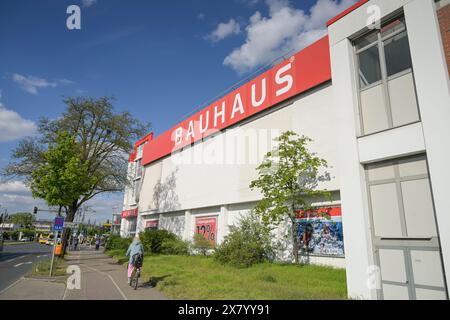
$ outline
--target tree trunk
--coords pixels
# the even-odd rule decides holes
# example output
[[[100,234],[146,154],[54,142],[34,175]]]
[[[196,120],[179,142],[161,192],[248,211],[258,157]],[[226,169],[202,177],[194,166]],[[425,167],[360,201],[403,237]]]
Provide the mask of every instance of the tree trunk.
[[[291,229],[293,245],[293,254],[296,265],[297,264],[299,263],[299,246],[297,234],[297,224],[295,218],[296,217],[292,218],[291,219]]]
[[[67,246],[70,235],[70,229],[66,228],[64,228],[62,236],[62,257],[64,257],[66,253]],[[73,222],[77,209],[77,207],[75,206],[70,206],[67,212],[65,221],[68,222]]]

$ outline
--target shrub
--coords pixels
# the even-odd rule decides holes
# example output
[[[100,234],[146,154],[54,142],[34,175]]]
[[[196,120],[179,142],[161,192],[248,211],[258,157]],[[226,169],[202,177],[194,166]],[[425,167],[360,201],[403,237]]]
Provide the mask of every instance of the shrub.
[[[120,236],[114,235],[109,237],[108,238],[108,239],[105,247],[106,251],[115,250],[122,250],[126,251],[133,240],[130,238],[121,238]]]
[[[270,260],[273,258],[273,249],[271,245],[271,238],[270,231],[258,218],[254,213],[241,218],[237,226],[231,226],[229,235],[224,239],[223,243],[216,248],[214,254],[214,259],[222,264],[229,264],[238,267],[249,267],[255,264]]]
[[[190,246],[189,242],[184,241],[178,238],[174,239],[164,240],[161,245],[161,252],[162,254],[171,255],[189,255],[190,251]]]
[[[199,234],[196,234],[194,238],[193,244],[193,248],[199,253],[205,256],[206,256],[209,251],[214,248],[214,245],[208,240],[203,236]]]
[[[10,240],[11,238],[11,236],[9,232],[3,232],[2,236],[3,234],[3,239],[6,240]]]
[[[10,240],[18,240],[19,236],[19,231],[17,230],[13,230],[15,231],[11,231],[9,234],[10,236]]]
[[[161,229],[159,230],[148,230],[140,233],[140,239],[144,247],[145,252],[152,254],[158,254],[162,253],[162,247],[163,243],[171,240],[173,241],[177,240],[177,236],[174,234],[166,230]]]
[[[22,236],[25,237],[34,238],[36,233],[35,230],[29,229],[20,229],[19,232],[22,232]]]

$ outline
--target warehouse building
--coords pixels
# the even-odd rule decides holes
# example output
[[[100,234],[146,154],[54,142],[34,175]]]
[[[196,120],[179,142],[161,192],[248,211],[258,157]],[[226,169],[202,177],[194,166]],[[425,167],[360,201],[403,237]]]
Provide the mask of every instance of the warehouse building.
[[[318,188],[332,191],[332,201],[317,203],[317,211],[327,210],[330,219],[318,216],[306,217],[299,215],[299,236],[311,262],[346,268],[348,293],[351,298],[372,299],[448,299],[450,264],[450,221],[450,213],[446,202],[448,195],[450,144],[450,91],[449,78],[450,52],[450,8],[448,0],[363,0],[328,22],[328,35],[248,82],[157,137],[150,135],[137,142],[135,153],[130,157],[129,172],[134,184],[126,190],[122,215],[121,236],[130,236],[147,228],[162,228],[170,230],[187,240],[192,240],[197,232],[217,243],[221,242],[241,215],[248,214],[261,197],[259,192],[250,190],[249,183],[257,177],[256,168],[266,152],[273,148],[273,139],[286,130],[291,130],[314,139],[310,149],[328,162],[327,179],[319,183]],[[307,226],[314,228],[310,241],[302,237]],[[285,250],[280,252],[281,259],[290,259],[288,243]],[[277,232],[280,240],[287,230],[280,228]]]

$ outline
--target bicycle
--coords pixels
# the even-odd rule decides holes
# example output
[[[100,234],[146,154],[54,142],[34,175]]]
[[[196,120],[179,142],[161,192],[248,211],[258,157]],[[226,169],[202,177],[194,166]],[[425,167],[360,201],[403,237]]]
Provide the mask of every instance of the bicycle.
[[[138,285],[138,280],[140,276],[141,270],[141,268],[143,264],[143,254],[134,254],[132,260],[134,268],[131,279],[130,284],[130,286],[134,288],[134,290],[136,290]]]
[[[135,269],[133,273],[133,275],[130,282],[130,286],[136,290],[137,290],[138,284],[138,280],[140,277],[141,268],[139,267],[135,267]]]

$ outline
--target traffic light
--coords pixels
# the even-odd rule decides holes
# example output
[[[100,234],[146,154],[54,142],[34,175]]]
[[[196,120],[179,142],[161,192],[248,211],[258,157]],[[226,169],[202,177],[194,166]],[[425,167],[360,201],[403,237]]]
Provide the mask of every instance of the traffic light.
[[[37,214],[38,212],[38,207],[34,207],[33,212],[33,214]]]

